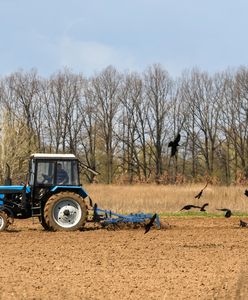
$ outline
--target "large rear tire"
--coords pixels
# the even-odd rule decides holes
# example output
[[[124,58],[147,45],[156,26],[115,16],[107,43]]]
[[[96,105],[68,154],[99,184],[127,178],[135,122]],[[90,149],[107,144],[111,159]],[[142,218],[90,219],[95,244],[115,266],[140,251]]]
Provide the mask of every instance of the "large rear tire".
[[[9,224],[8,220],[8,216],[4,211],[0,211],[0,232],[6,230]]]
[[[56,231],[59,230],[69,231],[73,231],[78,230],[83,228],[87,220],[87,215],[88,213],[86,204],[81,196],[72,192],[61,192],[50,197],[45,205],[44,212],[44,218],[45,222],[49,229]]]

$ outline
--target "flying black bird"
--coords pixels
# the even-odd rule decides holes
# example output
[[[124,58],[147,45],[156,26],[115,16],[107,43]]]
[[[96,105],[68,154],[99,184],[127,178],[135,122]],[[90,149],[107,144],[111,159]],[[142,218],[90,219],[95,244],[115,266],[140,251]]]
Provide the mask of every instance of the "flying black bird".
[[[208,184],[208,182],[207,182],[203,189],[194,197],[200,199],[200,197],[201,197],[204,190],[207,186]]]
[[[155,220],[157,216],[157,214],[154,214],[150,220],[149,223],[148,222],[145,226],[145,230],[144,234],[146,234],[151,228],[152,227]]]
[[[225,211],[226,213],[225,214],[226,219],[227,218],[231,217],[232,213],[230,209],[224,208],[220,209],[216,209],[220,211]]]
[[[244,196],[245,194],[248,198],[248,190],[246,189],[244,193]]]
[[[241,220],[240,221],[240,227],[248,227],[248,223]]]
[[[168,145],[168,147],[171,147],[171,157],[173,157],[177,152],[177,147],[179,146],[178,142],[179,143],[181,137],[179,133],[178,134],[174,141],[170,141]]]
[[[205,208],[205,207],[209,205],[210,204],[206,203],[205,204],[204,203],[200,209],[200,211],[206,211]]]
[[[192,208],[200,208],[201,210],[201,207],[200,206],[192,205],[186,205],[181,209],[180,210],[180,211],[185,210],[190,210]]]

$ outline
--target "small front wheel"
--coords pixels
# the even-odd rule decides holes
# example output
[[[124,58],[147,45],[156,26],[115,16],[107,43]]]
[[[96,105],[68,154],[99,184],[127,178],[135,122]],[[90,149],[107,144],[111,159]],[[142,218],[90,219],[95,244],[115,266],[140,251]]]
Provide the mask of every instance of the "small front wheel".
[[[6,230],[9,224],[8,220],[8,216],[7,215],[4,211],[0,211],[0,232]]]

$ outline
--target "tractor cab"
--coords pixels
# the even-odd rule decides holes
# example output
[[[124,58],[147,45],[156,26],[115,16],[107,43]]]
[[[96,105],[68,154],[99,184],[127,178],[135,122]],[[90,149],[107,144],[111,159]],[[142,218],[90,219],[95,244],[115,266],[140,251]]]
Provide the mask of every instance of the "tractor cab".
[[[30,156],[29,177],[28,184],[31,190],[30,197],[30,201],[33,211],[32,215],[35,215],[34,211],[37,211],[36,207],[39,207],[38,214],[40,214],[40,207],[42,208],[45,204],[48,198],[53,194],[61,192],[70,191],[78,194],[84,198],[87,197],[87,193],[83,189],[80,184],[79,171],[79,162],[75,155],[71,154],[41,154],[37,153]]]
[[[29,185],[33,188],[37,187],[72,186],[80,186],[79,174],[78,161],[74,154],[33,154],[30,159],[29,174]]]

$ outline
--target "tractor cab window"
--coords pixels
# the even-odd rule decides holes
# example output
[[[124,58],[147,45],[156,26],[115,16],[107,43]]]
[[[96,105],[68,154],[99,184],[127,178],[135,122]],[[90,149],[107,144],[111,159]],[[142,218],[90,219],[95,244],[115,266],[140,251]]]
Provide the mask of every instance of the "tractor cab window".
[[[76,186],[80,185],[79,178],[79,174],[78,161],[71,161],[71,183],[72,185],[76,185]]]
[[[78,164],[76,160],[61,160],[57,161],[38,161],[37,166],[37,184],[46,185],[79,185],[79,183]]]
[[[37,165],[37,183],[40,184],[45,184],[54,185],[54,180],[55,166],[55,162],[49,162],[39,161]]]
[[[35,184],[34,183],[35,167],[35,164],[33,160],[31,160],[29,164],[29,174],[28,183],[31,185]]]
[[[77,185],[79,184],[78,175],[77,161],[75,161],[69,160],[71,161],[57,161],[56,174],[56,184],[59,185]]]
[[[67,185],[69,184],[68,167],[68,162],[64,162],[61,161],[57,162],[56,175],[56,184],[61,185]]]

